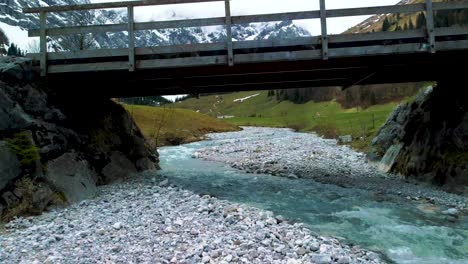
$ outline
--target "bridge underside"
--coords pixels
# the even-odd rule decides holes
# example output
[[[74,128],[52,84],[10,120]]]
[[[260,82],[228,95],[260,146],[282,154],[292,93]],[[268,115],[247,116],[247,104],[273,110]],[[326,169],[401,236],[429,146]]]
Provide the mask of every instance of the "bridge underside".
[[[234,67],[215,65],[217,66],[188,67],[130,71],[108,71],[73,73],[64,73],[48,75],[46,79],[47,85],[67,93],[90,96],[125,97],[183,94],[192,94],[243,91],[250,90],[264,90],[337,86],[345,88],[355,85],[433,81],[457,78],[466,74],[466,67],[462,64],[468,61],[468,51],[462,50],[455,51],[443,51],[433,54],[427,53],[338,58],[327,60],[307,60],[276,62],[267,62],[235,65]]]

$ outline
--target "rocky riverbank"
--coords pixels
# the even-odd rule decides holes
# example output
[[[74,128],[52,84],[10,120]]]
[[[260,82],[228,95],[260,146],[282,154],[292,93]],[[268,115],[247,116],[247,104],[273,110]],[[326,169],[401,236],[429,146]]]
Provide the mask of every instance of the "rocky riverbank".
[[[355,247],[342,244],[335,239],[316,235],[299,224],[291,224],[267,211],[224,201],[208,196],[198,196],[191,192],[168,186],[168,182],[147,176],[143,176],[124,183],[99,187],[100,195],[94,199],[75,204],[66,209],[60,209],[35,217],[17,219],[7,224],[5,232],[0,235],[0,262],[5,263],[175,263],[364,263],[381,263],[380,255]]]
[[[38,80],[38,72],[33,61],[25,58],[0,57],[0,220],[8,221],[16,216],[23,215],[39,214],[49,206],[76,202],[96,195],[96,186],[113,182],[130,176],[138,172],[154,169],[158,167],[157,151],[147,144],[141,132],[127,111],[109,98],[72,89],[65,82],[61,88],[50,88],[46,82]]]
[[[402,174],[410,178],[440,186],[451,192],[468,195],[468,111],[467,90],[459,87],[463,84],[463,80],[454,79],[439,81],[434,88],[430,87],[418,96],[412,102],[400,105],[395,109],[372,142],[369,158],[382,164],[382,168],[386,171]]]
[[[323,183],[328,183],[346,187],[358,188],[372,191],[381,199],[405,199],[438,204],[448,208],[454,208],[460,211],[466,210],[468,205],[468,197],[448,193],[436,187],[408,180],[398,176],[384,173],[379,171],[374,164],[368,163],[365,154],[359,153],[346,146],[337,145],[335,140],[324,139],[313,134],[303,133],[295,133],[288,129],[245,127],[243,131],[230,133],[211,134],[207,137],[217,141],[212,147],[201,149],[192,156],[196,158],[227,163],[232,167],[256,174],[263,173],[292,178],[310,178]]]

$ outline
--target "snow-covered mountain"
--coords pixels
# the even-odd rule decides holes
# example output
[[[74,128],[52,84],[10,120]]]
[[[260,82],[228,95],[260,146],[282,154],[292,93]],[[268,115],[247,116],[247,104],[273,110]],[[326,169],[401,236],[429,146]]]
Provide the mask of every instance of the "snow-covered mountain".
[[[26,30],[39,27],[39,20],[37,15],[23,14],[22,9],[26,7],[39,6],[45,6],[66,5],[82,3],[88,3],[90,0],[0,0],[0,25],[10,40],[25,49],[29,48]],[[149,47],[153,46],[220,42],[226,39],[225,31],[221,27],[199,27],[139,31],[135,32],[137,47]],[[308,31],[291,21],[282,21],[278,22],[258,23],[233,26],[232,34],[235,41],[280,38],[290,38],[311,35]],[[84,12],[51,13],[48,17],[48,26],[106,24],[127,23],[126,11],[116,9],[114,10],[103,10]],[[127,32],[117,32],[113,33],[88,35],[85,37],[73,36],[51,39],[48,47],[53,50],[67,50],[87,48],[112,48],[125,47],[127,42]],[[180,17],[174,15],[178,19],[185,19]]]

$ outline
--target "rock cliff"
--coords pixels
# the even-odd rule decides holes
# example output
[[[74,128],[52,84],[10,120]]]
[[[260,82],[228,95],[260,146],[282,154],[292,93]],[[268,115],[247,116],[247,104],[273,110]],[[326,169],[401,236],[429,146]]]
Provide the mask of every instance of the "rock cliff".
[[[468,94],[461,81],[440,81],[435,88],[429,88],[417,97],[414,102],[399,106],[389,118],[372,143],[372,149],[368,156],[373,160],[379,161],[381,170],[402,174],[407,177],[442,186],[450,191],[460,193],[468,193],[468,103],[466,99]]]
[[[78,201],[96,195],[96,185],[111,183],[130,176],[135,173],[158,168],[158,159],[156,150],[151,149],[131,117],[122,106],[105,97],[93,97],[88,94],[70,96],[65,83],[60,89],[51,90],[39,81],[35,80],[36,76],[32,62],[26,59],[2,57],[0,61],[0,212],[6,221],[16,215],[40,213],[49,206]]]

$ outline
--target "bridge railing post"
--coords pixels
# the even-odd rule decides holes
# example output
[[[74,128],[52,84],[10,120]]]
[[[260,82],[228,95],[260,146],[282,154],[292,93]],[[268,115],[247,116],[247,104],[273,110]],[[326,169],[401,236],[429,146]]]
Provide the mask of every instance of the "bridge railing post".
[[[46,27],[47,13],[41,10],[40,15],[40,75],[43,77],[47,75],[47,29]]]
[[[135,72],[135,46],[134,25],[134,8],[133,6],[129,6],[127,7],[128,21],[128,39],[129,59],[129,71],[133,72],[134,70]]]
[[[429,50],[432,54],[436,52],[435,41],[435,36],[434,21],[433,4],[432,0],[426,0],[426,27],[429,45]]]
[[[328,57],[328,41],[327,24],[327,20],[326,5],[325,0],[320,0],[320,11],[321,31],[321,35],[322,55],[322,59],[327,61]]]
[[[233,47],[232,38],[232,22],[231,15],[230,0],[225,0],[225,12],[226,24],[225,22],[226,30],[227,43],[228,61],[228,65],[233,67],[234,63]]]

